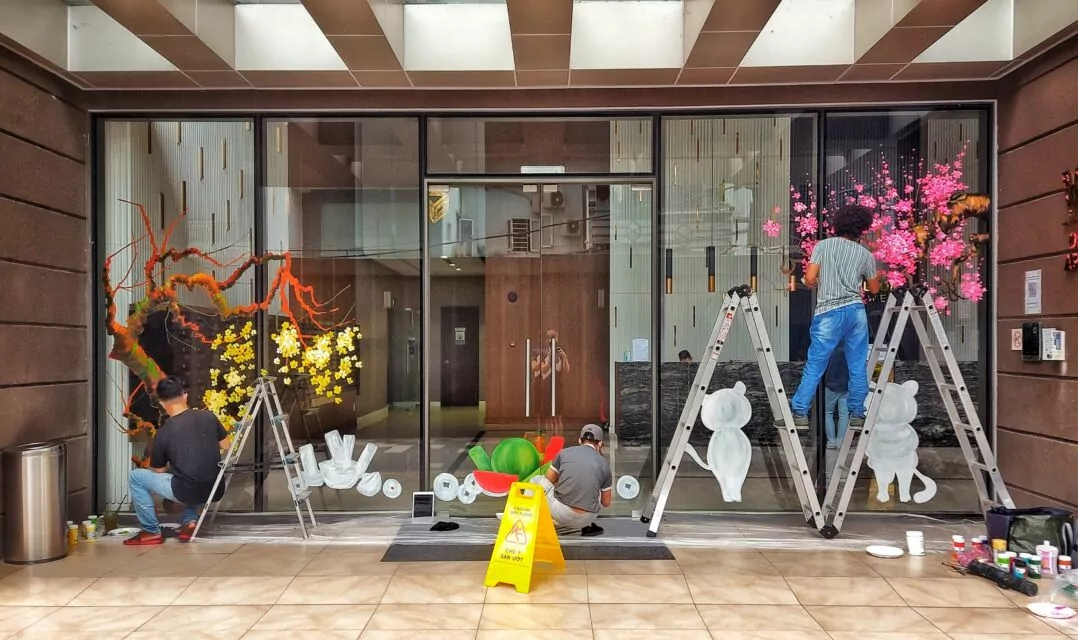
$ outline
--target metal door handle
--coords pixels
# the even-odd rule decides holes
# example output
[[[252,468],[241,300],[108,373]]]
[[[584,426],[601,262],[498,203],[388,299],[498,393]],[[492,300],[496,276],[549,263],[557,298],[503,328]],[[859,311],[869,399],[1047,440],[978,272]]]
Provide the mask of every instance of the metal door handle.
[[[550,344],[551,372],[551,417],[557,417],[556,402],[556,388],[557,366],[559,360],[557,352],[557,342],[556,338],[551,338]]]
[[[532,378],[531,363],[531,338],[525,340],[526,347],[525,352],[525,417],[530,418],[531,408],[531,382]]]

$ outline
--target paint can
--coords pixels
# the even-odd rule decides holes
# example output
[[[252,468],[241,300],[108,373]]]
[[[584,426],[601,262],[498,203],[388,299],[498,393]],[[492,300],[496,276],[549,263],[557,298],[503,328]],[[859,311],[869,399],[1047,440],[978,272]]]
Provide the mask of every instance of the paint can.
[[[924,536],[922,531],[906,531],[907,546],[907,550],[910,556],[921,556],[925,555]]]
[[[79,526],[73,523],[69,523],[67,530],[67,536],[68,544],[71,546],[77,545],[79,541]]]
[[[1058,557],[1058,574],[1062,575],[1061,574],[1072,569],[1071,557],[1069,556],[1062,555]]]

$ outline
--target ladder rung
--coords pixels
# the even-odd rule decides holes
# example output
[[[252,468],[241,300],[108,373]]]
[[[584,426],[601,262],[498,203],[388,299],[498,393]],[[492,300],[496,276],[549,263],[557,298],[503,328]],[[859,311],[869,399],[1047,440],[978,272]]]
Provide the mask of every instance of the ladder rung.
[[[299,491],[294,494],[294,499],[296,503],[301,503],[306,502],[312,493],[311,489],[304,489],[306,490]]]
[[[970,460],[968,465],[979,470],[990,473],[994,473],[998,470],[994,467],[990,467],[982,462],[978,461]]]
[[[299,459],[298,453],[291,453],[285,455],[282,460],[286,464],[295,464]]]
[[[970,432],[974,432],[980,429],[980,427],[976,427],[970,424],[965,423],[961,422],[956,422],[955,426]]]
[[[271,419],[274,424],[280,425],[284,423],[287,418],[283,415],[271,415]]]

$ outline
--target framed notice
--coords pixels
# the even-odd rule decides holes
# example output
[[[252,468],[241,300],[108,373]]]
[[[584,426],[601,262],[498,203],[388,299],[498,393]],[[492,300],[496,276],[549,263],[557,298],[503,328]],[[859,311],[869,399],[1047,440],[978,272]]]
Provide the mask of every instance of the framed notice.
[[[1025,271],[1024,288],[1024,311],[1026,315],[1037,315],[1042,313],[1042,270]]]

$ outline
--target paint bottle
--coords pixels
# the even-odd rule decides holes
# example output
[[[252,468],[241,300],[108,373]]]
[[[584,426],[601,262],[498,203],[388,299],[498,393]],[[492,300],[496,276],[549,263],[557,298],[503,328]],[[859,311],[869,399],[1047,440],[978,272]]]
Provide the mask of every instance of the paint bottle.
[[[1072,568],[1071,563],[1071,556],[1058,556],[1058,574],[1061,575],[1065,572],[1071,571]]]
[[[70,523],[67,529],[67,537],[69,546],[73,546],[78,544],[79,540],[79,530],[78,525]]]
[[[1039,557],[1034,556],[1026,563],[1028,564],[1027,573],[1027,577],[1031,579],[1041,579],[1041,562]]]
[[[94,542],[96,538],[96,528],[94,524],[89,520],[84,520],[82,523],[83,533],[84,539],[88,542]]]
[[[1035,550],[1041,561],[1041,572],[1044,577],[1053,577],[1058,575],[1057,567],[1058,553],[1058,549],[1052,545],[1048,541],[1044,541],[1044,544],[1036,546]]]
[[[1007,551],[1007,543],[1005,539],[993,539],[991,542],[993,554],[993,559],[998,562],[1001,555]]]
[[[952,538],[952,560],[957,562],[961,554],[965,552],[966,545],[964,537],[960,535],[954,535]]]

